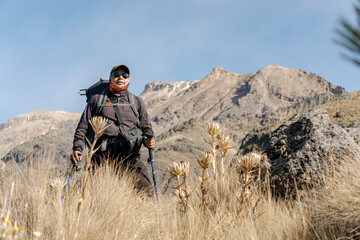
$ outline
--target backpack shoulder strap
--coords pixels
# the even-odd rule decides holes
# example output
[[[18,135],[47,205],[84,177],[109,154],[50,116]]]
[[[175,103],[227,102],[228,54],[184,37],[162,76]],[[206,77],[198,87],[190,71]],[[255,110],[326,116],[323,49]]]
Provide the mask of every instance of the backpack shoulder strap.
[[[140,127],[140,122],[139,118],[140,116],[139,111],[140,113],[140,108],[139,103],[135,96],[136,95],[133,95],[129,90],[128,93],[128,99],[131,107],[137,119],[137,126]]]
[[[106,89],[104,89],[100,92],[98,97],[97,100],[96,104],[97,108],[103,107],[104,102],[105,103],[108,91],[107,87]]]
[[[98,97],[96,101],[96,108],[95,115],[98,115],[103,107],[105,106],[105,102],[107,97],[108,91],[107,87],[106,89],[103,89],[98,95]]]
[[[105,103],[108,92],[108,88],[105,88],[99,92],[96,100],[95,107],[96,108],[95,111],[94,116],[97,116],[100,112],[102,108],[105,104],[103,103]],[[91,143],[93,143],[95,134],[92,128],[91,126],[87,131],[86,136]],[[89,142],[85,141],[87,145],[89,144],[87,143]]]

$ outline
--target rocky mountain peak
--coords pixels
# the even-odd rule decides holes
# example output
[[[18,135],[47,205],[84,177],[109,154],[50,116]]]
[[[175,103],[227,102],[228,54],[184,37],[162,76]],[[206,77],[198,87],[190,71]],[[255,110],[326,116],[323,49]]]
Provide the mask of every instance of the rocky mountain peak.
[[[233,84],[234,78],[235,80],[238,76],[242,76],[244,74],[239,74],[228,71],[225,69],[221,67],[215,67],[205,78],[199,81],[199,87],[201,86],[207,87],[212,86],[210,87],[220,86],[218,87],[225,86],[227,87]]]
[[[293,68],[287,68],[277,65],[270,65],[260,69],[259,71],[255,73],[257,80],[261,79],[263,81],[273,85],[278,85],[283,87],[294,88],[295,85],[301,85],[299,90],[304,90],[309,93],[314,86],[317,89],[313,89],[313,92],[318,90],[322,91],[331,92],[334,94],[345,94],[346,92],[344,88],[340,86],[335,86],[320,76],[316,74],[307,72],[299,69]]]
[[[335,94],[346,94],[345,90],[340,87],[336,87],[319,76],[312,73],[307,73],[301,70],[293,68],[287,68],[276,65],[269,65],[254,73],[244,74],[239,74],[228,71],[221,67],[216,67],[203,79],[199,81],[165,82],[153,82],[148,84],[145,90],[141,95],[147,104],[149,112],[153,119],[155,131],[162,132],[167,131],[170,127],[195,117],[203,118],[208,120],[232,117],[233,116],[244,116],[248,114],[262,114],[276,111],[321,95],[331,96]]]
[[[167,82],[163,82],[153,81],[145,86],[145,90],[144,91],[140,96],[141,97],[149,102],[154,101],[162,100],[170,98],[191,87],[193,85],[197,83],[199,81],[189,81]]]
[[[219,66],[214,68],[213,68],[212,72],[209,74],[212,74],[225,73],[230,72],[225,69]]]

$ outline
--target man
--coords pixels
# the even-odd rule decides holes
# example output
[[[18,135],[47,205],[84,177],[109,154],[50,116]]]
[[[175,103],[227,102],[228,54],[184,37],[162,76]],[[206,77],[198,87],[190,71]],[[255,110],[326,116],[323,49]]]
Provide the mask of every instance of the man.
[[[93,95],[89,101],[82,115],[74,135],[73,152],[70,157],[70,161],[76,165],[82,158],[82,154],[85,144],[85,135],[91,131],[91,127],[89,120],[94,116],[102,116],[108,119],[107,127],[98,143],[96,147],[101,146],[92,159],[94,164],[99,166],[101,162],[107,160],[113,161],[119,167],[128,167],[130,171],[136,174],[137,181],[135,186],[140,189],[146,189],[149,193],[152,185],[148,176],[146,166],[141,160],[139,151],[142,143],[143,142],[146,147],[151,149],[155,147],[155,141],[151,123],[144,101],[139,97],[132,95],[127,89],[130,82],[130,69],[125,65],[116,65],[111,69],[109,87],[105,92]],[[139,133],[136,139],[141,141],[137,146],[131,146],[127,137],[129,133]],[[104,102],[99,108],[99,99],[103,93]],[[136,101],[137,108],[130,104],[131,95],[133,96],[132,101]]]

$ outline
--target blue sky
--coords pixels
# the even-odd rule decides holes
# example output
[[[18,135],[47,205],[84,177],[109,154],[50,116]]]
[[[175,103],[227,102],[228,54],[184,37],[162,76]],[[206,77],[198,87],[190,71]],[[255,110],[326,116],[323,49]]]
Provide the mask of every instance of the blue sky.
[[[350,21],[355,22],[353,11],[354,0],[236,0],[184,0],[180,1],[168,0],[98,1],[46,0],[18,1],[0,0],[0,123],[18,115],[40,109],[81,112],[85,106],[85,97],[79,95],[77,90],[91,85],[101,77],[106,79],[113,65],[124,63],[130,67],[132,74],[130,90],[136,94],[140,94],[147,83],[154,81],[170,81],[201,80],[217,66],[221,66],[229,71],[243,74],[254,72],[267,65],[274,64],[292,68],[297,68],[320,75],[335,85],[343,86],[349,92],[360,90],[360,69],[339,55],[345,50],[333,42],[336,38],[335,29],[341,16],[346,16]]]

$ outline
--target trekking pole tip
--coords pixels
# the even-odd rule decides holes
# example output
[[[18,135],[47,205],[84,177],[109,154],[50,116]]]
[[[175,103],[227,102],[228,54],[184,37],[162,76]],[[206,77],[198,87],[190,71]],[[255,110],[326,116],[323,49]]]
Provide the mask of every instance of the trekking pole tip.
[[[73,164],[73,169],[75,169],[75,171],[80,171],[81,169],[81,167],[76,164]]]

